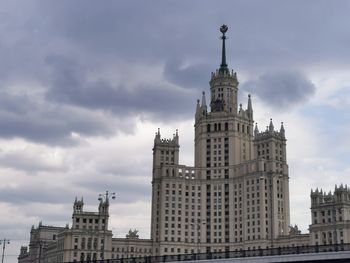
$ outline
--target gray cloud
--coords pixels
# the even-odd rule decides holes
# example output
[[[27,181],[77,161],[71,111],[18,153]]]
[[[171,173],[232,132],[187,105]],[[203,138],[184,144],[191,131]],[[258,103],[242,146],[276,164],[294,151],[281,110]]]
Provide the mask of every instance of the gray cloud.
[[[41,179],[44,177],[37,178],[33,178],[31,182],[20,182],[14,187],[0,187],[0,199],[5,202],[18,205],[21,204],[39,203],[46,204],[65,204],[72,203],[72,199],[75,194],[72,187],[64,187],[53,184],[56,175],[52,174],[50,176],[46,176],[45,180]]]
[[[117,130],[116,120],[114,120],[98,113],[74,107],[69,107],[43,101],[40,97],[36,96],[20,95],[14,95],[6,93],[1,93],[0,99],[1,103],[0,112],[0,135],[4,138],[14,138],[21,137],[33,141],[48,144],[56,144],[68,146],[73,146],[80,143],[79,139],[71,135],[75,133],[88,136],[95,136],[100,134],[109,135],[114,134]],[[127,121],[124,126],[118,128],[127,130],[133,129]]]
[[[164,68],[164,77],[169,81],[175,84],[185,88],[198,90],[197,93],[199,95],[201,90],[207,90],[209,87],[210,72],[213,71],[213,66],[208,64],[196,64],[188,66],[184,66],[178,61],[174,60],[172,61],[167,61]]]
[[[0,40],[0,56],[2,60],[0,67],[0,84],[3,91],[10,89],[16,84],[39,83],[44,90],[44,103],[36,105],[37,109],[32,111],[32,104],[27,104],[19,97],[13,101],[13,109],[25,112],[24,116],[7,114],[0,117],[6,122],[0,136],[7,138],[16,136],[35,141],[52,144],[68,144],[73,143],[69,133],[76,130],[90,136],[111,134],[122,128],[116,126],[114,131],[104,120],[97,129],[92,126],[94,122],[87,113],[75,124],[72,112],[80,110],[99,111],[105,120],[116,118],[132,126],[135,115],[152,120],[167,121],[192,117],[196,99],[200,94],[200,90],[209,90],[208,81],[211,73],[220,63],[220,44],[218,26],[224,22],[230,25],[227,44],[228,64],[240,74],[250,77],[270,70],[296,68],[301,72],[306,68],[321,65],[323,61],[330,61],[335,65],[341,66],[350,55],[348,47],[350,36],[347,29],[350,23],[346,18],[347,2],[340,2],[325,9],[322,4],[303,3],[307,6],[301,10],[294,2],[281,3],[274,1],[269,4],[253,1],[224,2],[225,8],[203,1],[164,3],[160,1],[150,9],[148,4],[134,1],[122,2],[107,1],[104,5],[97,5],[92,1],[38,1],[26,2],[25,13],[16,7],[20,2],[4,1],[0,24],[0,33],[7,36]],[[100,73],[101,69],[117,69],[124,66],[130,67],[142,65],[146,67],[164,66],[163,76],[164,82],[146,82],[131,90],[127,83],[117,84],[102,73],[98,79],[91,81],[89,76]],[[47,107],[66,114],[67,124],[53,113],[49,120],[43,113]],[[143,75],[133,71],[123,78],[137,79],[141,84]],[[231,16],[232,10],[241,10],[235,16]],[[0,108],[10,107],[6,101]],[[321,23],[323,30],[315,30]],[[67,105],[76,109],[68,110]]]
[[[48,99],[55,102],[78,106],[90,109],[99,109],[112,112],[116,115],[123,116],[142,115],[140,116],[162,119],[178,118],[181,116],[186,115],[194,109],[194,104],[193,93],[185,89],[175,87],[167,84],[150,86],[148,85],[142,86],[135,89],[129,89],[125,87],[116,87],[106,79],[100,79],[96,81],[87,81],[87,73],[82,67],[70,60],[62,57],[50,56],[47,60],[52,69],[52,83],[46,95]]]
[[[291,72],[273,72],[262,75],[255,80],[248,81],[242,85],[243,89],[247,91],[257,95],[263,101],[271,107],[280,109],[281,110],[285,110],[299,103],[303,102],[315,93],[315,88],[314,84],[303,75],[299,73]]]
[[[32,173],[34,174],[38,172],[45,171],[50,171],[52,172],[57,171],[64,172],[66,169],[63,164],[57,164],[46,160],[34,152],[28,152],[24,149],[8,152],[4,152],[0,150],[0,166],[5,167],[11,168],[17,170],[25,171],[31,174]]]

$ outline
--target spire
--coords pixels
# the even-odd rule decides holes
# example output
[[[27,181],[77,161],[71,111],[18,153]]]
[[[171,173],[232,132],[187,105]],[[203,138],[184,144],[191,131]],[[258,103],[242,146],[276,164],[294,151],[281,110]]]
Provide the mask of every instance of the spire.
[[[206,100],[205,93],[203,90],[202,95],[202,103],[201,105],[202,115],[206,115],[207,113],[207,109]]]
[[[252,95],[248,94],[248,109],[247,107],[248,118],[251,120],[253,120],[253,112],[252,105],[251,96]]]
[[[222,40],[222,59],[219,71],[221,73],[229,73],[228,66],[226,62],[226,53],[225,42],[226,38],[225,33],[227,32],[228,28],[228,26],[224,24],[220,27],[220,32],[223,34],[221,38]]]
[[[174,142],[178,144],[179,142],[178,128],[177,130],[176,128],[176,132],[174,138]]]
[[[257,136],[259,132],[257,122],[255,125],[254,135]]]
[[[283,122],[281,122],[280,133],[284,138],[285,135],[285,131],[284,127]]]
[[[199,115],[200,111],[200,101],[201,100],[197,99],[196,112],[196,119]]]
[[[202,107],[206,107],[206,100],[205,93],[203,90],[202,95],[202,105],[201,103]]]
[[[248,94],[248,111],[252,111],[252,107],[251,96],[252,95]]]
[[[272,121],[272,117],[270,120],[269,129],[269,131],[272,131],[270,132],[274,131],[274,126]]]
[[[155,133],[155,137],[154,142],[155,144],[160,142],[161,141],[160,128],[158,128],[158,132]]]

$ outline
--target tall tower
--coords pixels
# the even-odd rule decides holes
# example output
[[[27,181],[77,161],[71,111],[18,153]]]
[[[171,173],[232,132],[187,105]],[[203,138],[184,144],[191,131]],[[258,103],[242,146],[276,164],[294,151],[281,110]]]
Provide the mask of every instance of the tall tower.
[[[285,131],[282,124],[280,131],[275,131],[272,121],[266,132],[259,132],[257,126],[254,131],[252,97],[248,95],[246,108],[238,103],[238,83],[237,74],[229,69],[226,60],[226,34],[229,28],[224,24],[220,29],[222,36],[221,64],[217,70],[211,74],[210,85],[210,109],[208,108],[206,94],[202,92],[202,99],[197,101],[195,117],[194,160],[194,167],[179,165],[179,144],[177,132],[172,139],[161,139],[159,130],[155,135],[153,152],[152,209],[152,221],[151,238],[154,243],[154,255],[188,253],[229,251],[240,249],[264,248],[274,246],[279,236],[288,234],[289,218],[289,187],[288,167],[286,161],[286,146]]]

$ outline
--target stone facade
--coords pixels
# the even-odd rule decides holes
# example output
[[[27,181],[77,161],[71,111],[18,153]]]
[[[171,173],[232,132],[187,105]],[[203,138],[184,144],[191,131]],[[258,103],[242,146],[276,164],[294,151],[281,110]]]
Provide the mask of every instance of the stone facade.
[[[147,239],[139,239],[139,235],[137,234],[137,230],[132,231],[131,229],[128,234],[127,233],[126,238],[113,238],[112,241],[112,259],[130,258],[141,257],[145,257],[152,256],[152,244],[151,240]]]
[[[350,189],[346,186],[340,185],[339,187],[335,186],[334,193],[327,193],[317,189],[315,191],[311,190],[311,224],[309,229],[310,231],[310,243],[313,245],[318,245],[337,244],[350,243]]]
[[[159,129],[154,139],[153,158],[152,211],[151,238],[154,242],[153,253],[157,255],[185,253],[211,252],[273,247],[279,236],[288,235],[290,222],[289,203],[289,179],[286,155],[286,139],[283,124],[277,132],[272,121],[265,131],[259,132],[257,125],[254,126],[252,101],[249,94],[246,110],[241,103],[238,109],[238,81],[236,73],[228,69],[225,56],[225,33],[223,33],[223,51],[222,62],[219,69],[210,76],[210,111],[207,106],[205,93],[203,92],[202,101],[197,101],[195,120],[195,145],[194,168],[179,164],[179,138],[177,130],[172,139],[162,139]]]
[[[29,251],[27,246],[21,246],[20,254],[18,258],[18,262],[23,263],[40,262],[40,259],[46,258],[45,257],[46,248],[54,246],[55,247],[57,246],[58,234],[68,229],[65,227],[60,227],[50,226],[44,225],[40,222],[36,228],[33,225],[30,234]]]
[[[109,209],[109,203],[108,198],[99,202],[98,212],[93,212],[83,211],[84,204],[83,200],[75,200],[73,207],[72,224],[70,228],[68,226],[64,227],[45,226],[40,223],[36,229],[33,225],[30,235],[29,251],[27,247],[22,247],[18,259],[18,263],[45,263],[68,262],[84,261],[117,258],[123,258],[145,256],[150,256],[152,252],[152,242],[148,239],[139,239],[138,235],[134,232],[130,232],[125,239],[121,238],[112,238],[112,231],[108,229]]]

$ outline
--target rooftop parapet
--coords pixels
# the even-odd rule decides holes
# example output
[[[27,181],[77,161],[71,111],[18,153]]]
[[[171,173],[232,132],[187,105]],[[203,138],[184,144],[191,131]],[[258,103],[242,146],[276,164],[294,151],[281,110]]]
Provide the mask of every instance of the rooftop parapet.
[[[261,132],[260,133],[258,127],[257,123],[256,123],[254,131],[255,139],[262,139],[267,138],[273,136],[277,137],[281,139],[285,140],[285,130],[282,121],[280,129],[279,131],[274,130],[274,126],[271,118],[269,126],[266,126],[266,130]]]
[[[172,139],[168,139],[164,138],[162,139],[160,134],[160,130],[158,127],[158,132],[155,133],[155,137],[154,142],[155,145],[170,146],[178,146],[179,144],[179,140],[178,131],[176,128],[176,133],[174,134]]]
[[[311,193],[310,196],[312,200],[313,203],[320,204],[324,204],[341,203],[343,202],[350,203],[350,188],[346,185],[341,184],[340,186],[335,185],[335,189],[333,193],[330,190],[328,193],[324,191],[321,189],[316,188],[315,190],[311,189]]]
[[[211,72],[211,81],[215,79],[224,77],[233,78],[237,80],[237,73],[232,70],[230,71],[226,71],[222,72],[219,70],[214,71],[216,72]]]

